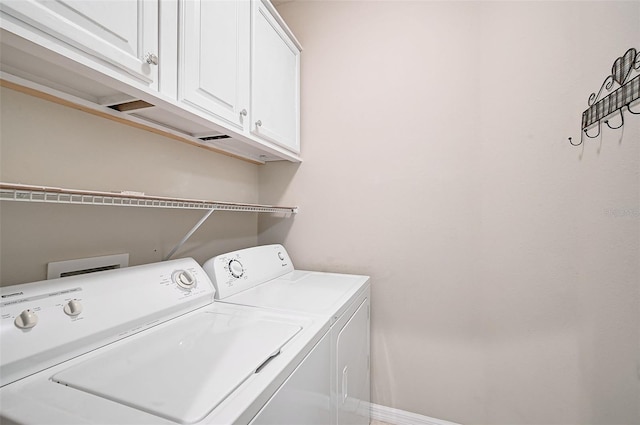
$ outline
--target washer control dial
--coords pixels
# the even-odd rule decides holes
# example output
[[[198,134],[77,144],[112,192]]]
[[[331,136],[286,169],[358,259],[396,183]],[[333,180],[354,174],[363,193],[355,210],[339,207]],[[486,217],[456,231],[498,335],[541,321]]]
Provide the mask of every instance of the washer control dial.
[[[234,259],[229,262],[229,270],[232,276],[236,278],[239,278],[243,276],[244,272],[244,268],[242,264],[239,260]]]
[[[83,308],[82,304],[76,299],[72,299],[66,304],[65,305],[63,309],[64,313],[68,315],[73,317],[77,316],[82,312]]]
[[[194,288],[196,284],[196,280],[192,274],[185,270],[179,270],[174,272],[172,277],[174,282],[181,287],[186,289],[190,289]]]
[[[32,310],[28,309],[21,312],[16,318],[14,322],[17,327],[21,329],[29,329],[34,327],[38,322],[38,317]]]

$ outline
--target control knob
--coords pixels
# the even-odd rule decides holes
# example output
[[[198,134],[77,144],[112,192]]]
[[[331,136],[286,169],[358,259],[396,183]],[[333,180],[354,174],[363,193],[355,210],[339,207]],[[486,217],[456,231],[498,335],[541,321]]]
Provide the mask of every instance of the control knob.
[[[73,317],[77,316],[82,312],[83,308],[82,304],[76,299],[72,299],[74,300],[71,300],[65,305],[63,309],[64,313],[68,315]]]
[[[244,273],[244,269],[242,264],[241,262],[235,259],[229,262],[229,270],[232,276],[236,278],[238,278],[242,277]]]
[[[173,273],[173,281],[178,285],[183,288],[188,289],[192,289],[196,283],[196,279],[188,272],[184,270],[179,270]]]
[[[21,329],[29,329],[34,327],[38,322],[38,317],[32,310],[28,309],[21,312],[16,318],[14,322],[17,327]]]

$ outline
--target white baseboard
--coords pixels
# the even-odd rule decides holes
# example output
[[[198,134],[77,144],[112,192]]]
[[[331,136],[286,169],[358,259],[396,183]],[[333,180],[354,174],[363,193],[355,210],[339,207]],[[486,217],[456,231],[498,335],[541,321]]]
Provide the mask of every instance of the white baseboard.
[[[393,408],[371,403],[370,405],[371,419],[388,423],[394,425],[461,425],[452,422],[425,416]]]

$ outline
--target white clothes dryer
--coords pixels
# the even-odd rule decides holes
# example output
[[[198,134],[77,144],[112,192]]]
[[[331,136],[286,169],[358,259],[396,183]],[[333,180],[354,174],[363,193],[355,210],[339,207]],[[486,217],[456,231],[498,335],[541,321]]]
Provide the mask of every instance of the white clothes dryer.
[[[330,395],[332,424],[342,425],[347,424],[368,425],[370,421],[370,284],[367,276],[296,270],[285,248],[280,244],[255,247],[232,252],[217,256],[207,261],[203,267],[212,280],[217,290],[216,297],[221,302],[237,305],[252,306],[276,311],[307,315],[318,318],[331,327],[328,333],[331,343]],[[292,403],[287,397],[276,395],[262,410],[265,419],[283,412]],[[255,424],[266,423],[256,419]]]
[[[215,302],[215,290],[208,276],[192,258],[0,288],[0,406],[0,423],[7,424],[242,424],[261,420],[260,412],[278,390],[299,395],[292,398],[301,415],[293,418],[312,417],[319,423],[330,423],[329,411],[315,402],[324,395],[313,391],[329,386],[329,377],[320,372],[329,368],[330,339],[325,336],[330,327],[324,320],[271,310]],[[292,417],[289,412],[286,416],[269,416],[268,420],[283,424]]]

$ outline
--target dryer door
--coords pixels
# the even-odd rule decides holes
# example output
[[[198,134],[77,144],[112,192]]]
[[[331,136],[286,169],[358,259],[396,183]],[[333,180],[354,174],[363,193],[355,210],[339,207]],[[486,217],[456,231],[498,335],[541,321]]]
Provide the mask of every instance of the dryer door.
[[[357,424],[368,425],[370,417],[369,409],[370,393],[370,378],[369,355],[370,351],[369,330],[369,298],[366,298],[339,333],[336,346],[337,354],[337,418],[337,424]]]

